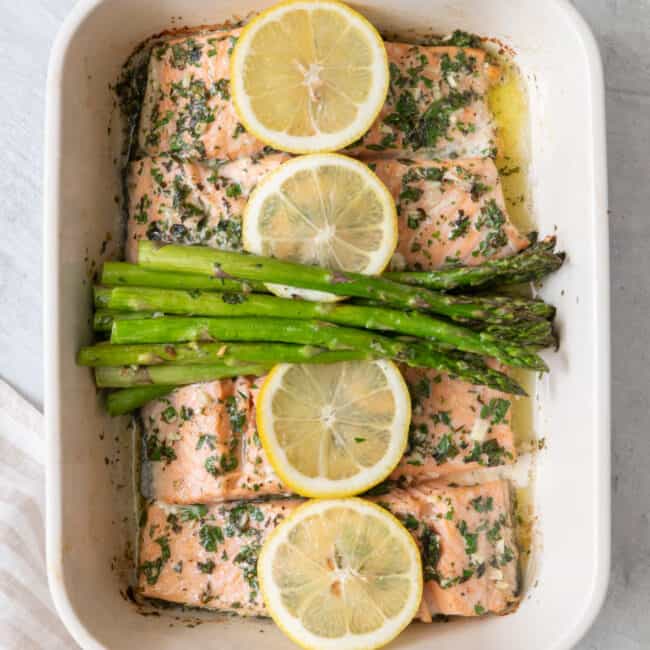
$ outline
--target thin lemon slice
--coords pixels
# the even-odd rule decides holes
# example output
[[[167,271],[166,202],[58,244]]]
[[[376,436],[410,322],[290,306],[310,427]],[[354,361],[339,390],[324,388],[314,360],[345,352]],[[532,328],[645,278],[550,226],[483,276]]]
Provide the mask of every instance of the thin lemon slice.
[[[265,380],[257,404],[257,423],[262,444],[276,473],[291,490],[304,496],[317,497],[334,497],[349,496],[363,492],[385,479],[400,461],[406,447],[411,413],[408,389],[397,367],[389,360],[343,362],[323,365],[313,364],[280,364],[274,367]]]
[[[243,246],[249,252],[336,270],[369,274],[380,274],[392,257],[397,244],[398,230],[395,203],[388,189],[365,164],[338,154],[313,154],[292,159],[286,162],[264,179],[251,194],[243,215]],[[314,300],[332,300],[337,298],[325,292],[293,289],[279,285],[269,285],[270,290],[284,297],[296,296]]]
[[[361,498],[311,501],[300,507],[275,529],[265,542],[258,560],[258,573],[261,590],[267,609],[281,630],[301,647],[328,650],[368,649],[383,646],[397,636],[413,620],[420,604],[422,592],[422,572],[420,554],[412,537],[397,519],[380,507]]]
[[[339,150],[361,137],[369,128],[379,113],[387,96],[389,77],[386,51],[381,37],[374,27],[360,14],[344,4],[330,0],[292,0],[278,4],[263,12],[244,28],[234,50],[231,63],[231,92],[235,108],[243,125],[259,139],[277,149],[294,153],[307,153]]]

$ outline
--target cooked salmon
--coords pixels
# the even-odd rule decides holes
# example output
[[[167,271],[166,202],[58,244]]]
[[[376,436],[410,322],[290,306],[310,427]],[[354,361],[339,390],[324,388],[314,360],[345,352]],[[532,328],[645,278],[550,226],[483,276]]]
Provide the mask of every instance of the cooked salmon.
[[[239,377],[234,380],[227,379],[178,388],[166,397],[152,401],[141,409],[145,459],[142,476],[144,494],[169,503],[182,504],[207,503],[240,499],[252,499],[269,494],[280,495],[288,493],[271,468],[257,433],[254,404],[262,378]]]
[[[241,615],[267,615],[257,581],[257,556],[267,534],[298,504],[294,501],[277,500],[272,502],[205,506],[206,505],[171,506],[156,501],[148,507],[140,535],[139,568],[139,589],[144,596],[187,605],[237,613]]]
[[[258,437],[255,418],[255,403],[263,378],[240,377],[234,380],[228,379],[178,388],[166,397],[149,403],[141,411],[145,456],[145,470],[143,474],[143,494],[173,504],[209,503],[243,499],[254,499],[263,495],[287,495],[291,493],[280,481],[269,462]],[[511,426],[512,397],[485,387],[475,386],[429,369],[402,368],[411,394],[412,416],[406,453],[390,477],[410,485],[480,468],[512,464],[516,459],[515,436]]]
[[[497,168],[492,159],[468,159],[442,162],[410,159],[388,160],[377,159],[368,163],[389,189],[397,204],[399,233],[398,247],[391,264],[395,269],[428,270],[447,264],[477,265],[487,259],[505,257],[516,253],[529,245],[529,239],[521,234],[508,218]]]
[[[392,42],[385,42],[390,70],[390,84],[388,98],[377,119],[366,135],[348,150],[354,156],[407,156],[417,153],[420,158],[446,159],[494,156],[496,149],[495,129],[487,104],[487,92],[491,83],[499,78],[499,69],[486,60],[486,52],[479,49],[444,46],[424,46]]]
[[[241,249],[241,217],[247,197],[260,179],[288,158],[286,154],[271,154],[239,159],[222,165],[204,162],[188,161],[165,155],[145,158],[130,164],[128,176],[129,211],[126,256],[129,261],[137,260],[137,241],[141,239],[186,244],[199,244],[234,250]]]
[[[486,96],[489,86],[499,75],[499,69],[487,61],[484,50],[446,46],[424,46],[387,42],[386,47],[391,73],[389,95],[379,117],[365,136],[347,151],[353,156],[402,156],[417,153],[426,158],[483,157],[493,155],[496,148],[495,130],[487,105]],[[182,158],[230,160],[263,152],[265,146],[246,131],[238,120],[230,95],[229,73],[231,53],[241,30],[231,29],[180,37],[161,42],[153,47],[148,68],[148,76],[139,129],[139,148],[147,155],[170,153]]]
[[[425,484],[406,490],[394,490],[376,500],[397,516],[411,532],[421,549],[425,584],[418,618],[429,623],[435,615],[477,616],[487,613],[503,614],[512,609],[518,601],[519,589],[519,566],[515,526],[513,489],[508,481],[499,480],[467,487],[454,487]]]
[[[207,158],[228,160],[261,153],[265,145],[247,132],[238,120],[230,95],[230,55],[241,30],[232,29],[180,37],[159,43],[153,47],[149,62],[147,83],[140,120],[139,145],[142,152],[151,155],[170,153],[178,157],[200,159]]]
[[[410,483],[447,476],[452,473],[513,463],[516,458],[515,437],[511,426],[512,396],[481,386],[476,386],[430,369],[402,368],[410,392],[412,403],[412,416],[406,453],[398,466],[391,475],[392,479],[405,479]]]
[[[512,490],[506,481],[495,482],[469,487],[440,487],[425,484],[417,488],[394,491],[374,499],[399,517],[415,538],[421,550],[425,580],[423,598],[418,617],[428,623],[437,615],[475,616],[490,612],[505,613],[518,601],[518,553],[515,541]],[[200,607],[236,612],[243,615],[267,615],[258,588],[256,570],[257,554],[267,534],[298,505],[298,501],[277,500],[261,503],[252,502],[226,505],[171,506],[157,502],[149,506],[141,532],[139,567],[139,588],[144,596]]]

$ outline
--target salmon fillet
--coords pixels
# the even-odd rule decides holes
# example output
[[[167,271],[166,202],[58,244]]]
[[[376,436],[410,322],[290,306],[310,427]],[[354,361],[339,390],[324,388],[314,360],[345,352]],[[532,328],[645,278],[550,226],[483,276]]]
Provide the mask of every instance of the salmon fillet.
[[[167,397],[150,402],[141,409],[145,455],[142,490],[145,495],[173,504],[207,503],[256,498],[263,495],[287,495],[291,493],[278,478],[269,462],[258,437],[255,416],[255,402],[264,378],[240,377],[178,388]],[[516,458],[515,436],[510,424],[512,397],[491,389],[470,384],[432,370],[404,367],[402,371],[410,390],[412,402],[412,416],[406,453],[390,478],[412,484],[484,467],[492,467],[514,463]]]
[[[442,477],[458,472],[513,463],[516,458],[515,437],[511,425],[511,396],[486,387],[476,386],[430,369],[402,368],[403,374],[408,385],[412,401],[412,416],[406,453],[390,478],[413,482]]]
[[[406,490],[394,490],[376,500],[399,518],[410,531],[418,543],[422,554],[425,585],[418,619],[429,623],[435,615],[477,616],[487,613],[503,614],[511,610],[518,601],[519,587],[519,567],[515,528],[513,489],[508,481],[499,480],[469,487],[439,487],[430,483]]]
[[[131,163],[128,173],[129,214],[126,253],[127,261],[137,261],[137,241],[141,239],[186,244],[199,244],[235,250],[241,249],[241,217],[247,197],[262,177],[277,167],[289,157],[284,154],[272,154],[240,159],[220,165],[184,160],[166,155],[146,158]]]
[[[403,156],[417,153],[420,157],[442,159],[494,156],[496,148],[495,128],[487,105],[488,86],[499,77],[499,69],[486,61],[486,52],[479,49],[444,46],[423,46],[391,42],[385,42],[390,71],[390,84],[388,98],[377,119],[365,136],[348,150],[353,156]]]
[[[139,148],[148,155],[170,153],[183,158],[214,158],[226,160],[250,156],[262,152],[264,145],[246,131],[238,120],[230,95],[230,55],[241,29],[213,31],[202,35],[194,35],[171,39],[154,46],[149,61],[147,82],[140,121]]]
[[[486,53],[480,49],[439,46],[433,47],[387,42],[386,47],[391,74],[389,95],[379,117],[362,139],[347,150],[352,156],[399,156],[419,152],[421,156],[429,158],[483,157],[492,155],[496,147],[495,132],[486,101],[488,87],[499,75],[498,68],[486,62]],[[141,151],[151,156],[167,152],[183,158],[230,160],[263,152],[265,145],[246,132],[238,119],[230,96],[229,73],[231,52],[241,29],[215,31],[172,39],[154,46],[150,59],[138,139]]]
[[[227,379],[178,388],[165,398],[150,402],[141,409],[145,460],[142,476],[142,492],[159,500],[177,504],[191,504],[254,498],[269,494],[280,495],[288,493],[275,474],[266,457],[257,433],[254,404],[262,378],[239,377],[234,380]]]
[[[243,503],[225,506],[170,506],[157,502],[148,507],[140,535],[139,590],[144,596],[196,607],[235,612],[241,615],[267,615],[257,581],[257,557],[262,544],[269,533],[299,502],[278,500],[264,503]]]
[[[448,264],[476,265],[486,260],[512,255],[527,247],[530,241],[509,221],[497,168],[492,159],[470,159],[441,162],[420,160],[379,160],[368,162],[370,166],[389,189],[397,204],[399,234],[397,250],[391,263],[395,269],[428,270]]]
[[[422,553],[425,585],[418,618],[429,623],[436,614],[474,616],[489,612],[504,613],[516,603],[518,590],[518,554],[514,538],[513,501],[510,485],[504,480],[471,487],[439,487],[424,485],[416,489],[395,490],[375,500],[398,516],[417,541]],[[242,615],[267,615],[258,590],[256,571],[257,554],[267,534],[301,502],[278,500],[261,503],[250,502],[233,505],[170,506],[155,502],[149,506],[141,534],[139,574],[139,589],[144,596],[200,607],[236,612]]]

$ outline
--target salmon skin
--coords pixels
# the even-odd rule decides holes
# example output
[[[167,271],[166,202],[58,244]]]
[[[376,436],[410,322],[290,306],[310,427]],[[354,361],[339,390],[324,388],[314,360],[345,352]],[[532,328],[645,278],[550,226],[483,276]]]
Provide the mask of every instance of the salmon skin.
[[[231,29],[180,37],[161,42],[153,47],[149,62],[147,81],[140,120],[139,147],[147,155],[170,153],[178,157],[199,159],[210,158],[230,160],[262,153],[265,145],[248,133],[238,120],[230,95],[230,56],[241,30]]]
[[[486,52],[480,49],[445,46],[426,46],[385,42],[390,69],[390,88],[387,100],[378,118],[367,133],[346,152],[355,156],[402,156],[414,154],[427,158],[485,157],[493,155],[496,148],[495,130],[487,105],[486,96],[489,86],[499,75],[498,68],[486,61]],[[230,94],[230,56],[241,29],[214,31],[171,39],[154,45],[150,58],[138,138],[140,150],[150,156],[167,153],[184,158],[229,160],[258,154],[265,149],[264,144],[247,132],[238,120]]]
[[[390,265],[395,269],[430,270],[449,264],[477,265],[486,260],[513,255],[529,245],[529,239],[521,234],[508,218],[497,167],[491,159],[469,159],[440,162],[417,159],[381,160],[369,161],[369,165],[389,189],[397,204],[399,234],[397,250]]]
[[[412,398],[412,413],[407,450],[398,466],[391,475],[392,480],[405,480],[409,483],[442,477],[458,472],[513,463],[516,459],[515,437],[511,426],[512,396],[484,387],[476,386],[430,369],[401,368]]]
[[[257,433],[254,403],[263,378],[239,377],[234,380],[228,379],[178,388],[165,398],[150,402],[141,409],[143,433],[144,459],[142,477],[142,492],[159,500],[176,504],[194,504],[257,498],[264,495],[281,495],[289,493],[276,476],[266,456]]]
[[[486,613],[505,613],[516,604],[518,596],[518,555],[514,539],[513,500],[509,484],[504,480],[471,487],[440,487],[424,484],[416,489],[396,490],[375,499],[399,518],[415,538],[422,554],[425,583],[422,602],[418,615],[419,620],[429,622],[437,615],[477,616]],[[242,615],[267,615],[257,584],[256,563],[259,550],[269,532],[299,505],[299,501],[277,500],[224,505],[171,506],[157,502],[150,505],[141,532],[139,567],[139,591],[144,596],[192,606],[235,612]]]
[[[241,217],[247,197],[261,178],[289,158],[284,154],[262,155],[224,163],[188,161],[167,155],[141,159],[130,164],[127,178],[129,202],[126,255],[128,261],[137,261],[137,240],[146,239],[168,243],[199,244],[233,250],[241,250]]]
[[[487,104],[487,94],[490,84],[499,78],[499,69],[486,60],[486,52],[480,49],[445,46],[425,46],[391,42],[385,42],[390,72],[390,84],[388,98],[377,119],[368,132],[348,150],[351,155],[366,157],[374,156],[401,157],[417,154],[421,158],[445,159],[494,156],[496,152],[495,128]]]

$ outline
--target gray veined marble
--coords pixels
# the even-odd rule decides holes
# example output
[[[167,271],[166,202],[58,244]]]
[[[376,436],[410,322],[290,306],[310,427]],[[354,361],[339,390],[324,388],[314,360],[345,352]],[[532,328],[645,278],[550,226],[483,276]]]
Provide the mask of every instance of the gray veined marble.
[[[650,435],[648,428],[650,405],[650,350],[647,336],[650,301],[650,0],[576,0],[576,5],[592,27],[600,43],[606,71],[610,193],[612,275],[613,465],[613,549],[611,583],[607,600],[595,625],[577,647],[581,650],[640,650],[650,648]],[[75,2],[70,0],[0,0],[0,98],[0,194],[2,198],[0,248],[0,375],[40,407],[42,403],[41,260],[41,193],[44,90],[48,53],[59,24]]]

